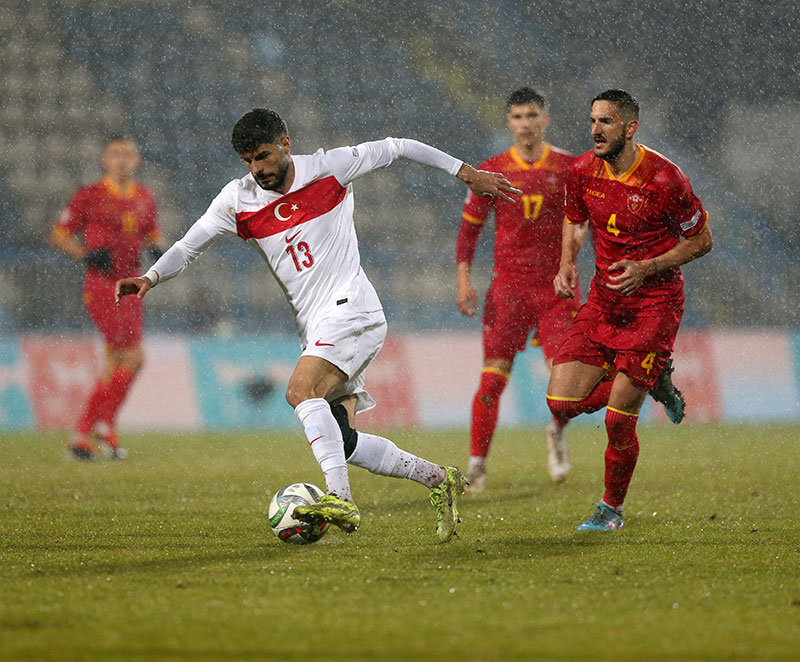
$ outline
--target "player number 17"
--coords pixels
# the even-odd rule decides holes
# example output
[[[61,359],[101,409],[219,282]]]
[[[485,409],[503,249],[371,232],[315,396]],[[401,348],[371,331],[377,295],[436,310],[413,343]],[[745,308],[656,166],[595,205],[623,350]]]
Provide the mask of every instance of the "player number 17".
[[[524,216],[525,220],[529,220],[533,221],[537,219],[539,215],[543,202],[543,195],[539,194],[534,194],[530,195],[523,195],[522,198]]]

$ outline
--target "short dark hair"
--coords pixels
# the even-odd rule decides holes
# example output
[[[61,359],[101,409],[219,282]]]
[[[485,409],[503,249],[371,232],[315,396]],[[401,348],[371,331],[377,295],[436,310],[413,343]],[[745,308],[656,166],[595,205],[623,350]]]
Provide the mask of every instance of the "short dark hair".
[[[616,104],[620,110],[622,115],[627,117],[628,120],[634,119],[638,121],[640,108],[638,101],[630,94],[624,90],[614,89],[609,89],[599,94],[592,100],[592,104],[597,101],[606,101]]]
[[[236,123],[233,128],[231,140],[233,147],[237,153],[242,154],[254,150],[264,143],[277,144],[288,135],[287,125],[277,112],[263,108],[254,108],[243,115]]]
[[[545,97],[535,90],[529,87],[522,87],[511,93],[507,99],[506,106],[508,112],[512,106],[533,103],[537,104],[544,111],[547,107],[547,103]]]
[[[137,144],[136,139],[131,134],[123,132],[118,132],[109,134],[105,138],[104,145],[106,147],[112,143],[119,142],[124,142],[131,143],[135,145]]]

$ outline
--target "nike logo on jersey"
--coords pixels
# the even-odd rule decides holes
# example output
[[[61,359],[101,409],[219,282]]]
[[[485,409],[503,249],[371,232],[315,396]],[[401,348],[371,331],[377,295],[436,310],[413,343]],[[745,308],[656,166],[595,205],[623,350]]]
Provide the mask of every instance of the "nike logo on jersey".
[[[330,343],[325,343],[321,342],[321,339],[320,339],[315,342],[315,345],[319,347],[326,346],[334,346],[334,344]]]
[[[301,232],[299,231],[290,237],[285,237],[285,240],[287,244],[292,242]]]

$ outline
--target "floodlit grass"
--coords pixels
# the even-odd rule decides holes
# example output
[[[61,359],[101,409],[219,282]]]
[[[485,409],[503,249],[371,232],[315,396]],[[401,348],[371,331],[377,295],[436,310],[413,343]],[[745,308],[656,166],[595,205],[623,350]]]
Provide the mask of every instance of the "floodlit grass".
[[[463,498],[460,539],[442,546],[435,543],[433,514],[422,486],[352,470],[353,488],[363,516],[362,529],[349,538],[336,529],[314,546],[300,547],[280,543],[267,526],[265,513],[273,491],[299,479],[322,485],[322,478],[300,434],[130,435],[128,462],[65,462],[60,437],[43,434],[2,434],[0,457],[0,660],[286,660],[771,659],[795,659],[800,649],[800,506],[797,494],[800,459],[798,427],[729,427],[684,425],[641,429],[642,453],[626,506],[626,529],[604,534],[574,531],[602,494],[603,431],[591,426],[570,429],[574,473],[564,485],[551,485],[545,471],[543,431],[500,431],[493,449],[487,492]],[[465,464],[466,433],[391,433],[400,446],[443,462]]]

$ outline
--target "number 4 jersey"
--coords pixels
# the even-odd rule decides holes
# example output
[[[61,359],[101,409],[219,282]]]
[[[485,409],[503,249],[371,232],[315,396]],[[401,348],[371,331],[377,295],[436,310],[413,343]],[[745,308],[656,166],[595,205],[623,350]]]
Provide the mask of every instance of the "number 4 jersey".
[[[612,263],[625,259],[639,261],[658,257],[678,244],[681,236],[688,239],[702,233],[709,221],[700,201],[694,194],[689,180],[679,168],[665,157],[640,144],[637,158],[629,170],[618,177],[613,174],[606,162],[589,151],[578,157],[570,169],[566,190],[566,214],[569,222],[581,224],[590,221],[594,241],[596,268],[588,301],[609,310],[636,310],[637,316],[660,316],[668,308],[683,310],[683,279],[678,268],[667,270],[646,279],[635,295],[626,297],[605,286],[613,274],[607,269]]]
[[[388,138],[351,147],[343,147],[310,155],[293,155],[294,177],[290,190],[286,194],[261,189],[250,174],[227,184],[213,201],[206,212],[187,232],[153,267],[158,282],[174,277],[222,234],[236,234],[258,251],[279,283],[294,313],[302,345],[307,344],[305,334],[310,322],[344,304],[351,313],[381,311],[380,299],[362,269],[353,219],[353,194],[351,182],[364,174],[388,165],[400,156],[456,175],[462,162],[434,148],[413,140]]]

